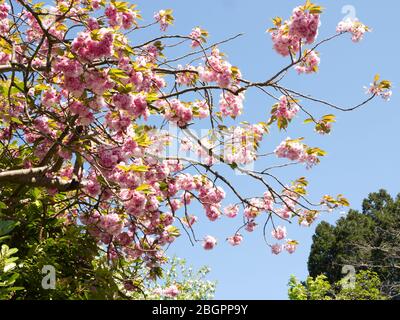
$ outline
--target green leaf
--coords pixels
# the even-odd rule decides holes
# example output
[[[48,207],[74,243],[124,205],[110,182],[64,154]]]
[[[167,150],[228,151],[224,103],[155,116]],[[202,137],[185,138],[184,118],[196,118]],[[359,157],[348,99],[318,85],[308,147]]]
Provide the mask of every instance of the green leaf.
[[[14,228],[20,224],[20,222],[11,220],[2,220],[4,221],[0,221],[0,236],[3,236],[7,234],[13,230]]]
[[[11,121],[18,124],[22,125],[23,124],[21,120],[15,117],[11,117]]]
[[[129,78],[125,71],[121,70],[122,69],[113,68],[108,71],[108,74],[117,78],[121,78],[125,79]]]
[[[4,267],[3,272],[5,273],[9,271],[10,271],[16,267],[16,264],[14,263],[8,263],[10,264],[6,264]]]
[[[148,166],[142,165],[136,165],[133,164],[129,165],[119,165],[116,167],[124,171],[129,172],[127,171],[143,172],[147,172],[149,168]]]

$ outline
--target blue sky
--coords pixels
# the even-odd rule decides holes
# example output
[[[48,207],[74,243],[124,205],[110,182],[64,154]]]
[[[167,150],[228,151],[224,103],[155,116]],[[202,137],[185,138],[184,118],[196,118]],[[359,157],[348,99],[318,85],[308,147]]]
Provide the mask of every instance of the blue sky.
[[[282,82],[288,87],[323,98],[343,106],[351,106],[365,98],[363,87],[371,82],[376,72],[380,73],[382,77],[394,81],[394,94],[389,104],[380,99],[375,100],[366,107],[354,112],[346,113],[335,112],[327,107],[315,104],[306,104],[309,110],[318,115],[335,113],[338,120],[330,136],[321,136],[314,133],[311,127],[301,123],[305,116],[300,116],[286,132],[279,133],[275,130],[263,140],[267,150],[272,151],[279,142],[287,136],[294,137],[305,136],[308,144],[318,146],[329,152],[320,165],[308,171],[302,166],[274,172],[284,181],[306,175],[310,181],[309,193],[311,199],[318,201],[323,194],[345,194],[355,209],[360,208],[361,200],[370,193],[384,187],[393,195],[400,191],[398,161],[400,155],[398,139],[400,127],[398,123],[400,114],[398,88],[399,80],[398,53],[399,47],[393,21],[397,19],[400,3],[394,0],[372,1],[350,0],[325,1],[316,2],[325,7],[319,36],[319,40],[334,33],[337,23],[346,15],[341,12],[344,5],[353,5],[357,18],[374,30],[360,43],[354,44],[347,35],[320,48],[321,62],[320,71],[317,75],[299,76],[293,72]],[[206,252],[199,246],[193,248],[184,235],[169,249],[169,253],[185,258],[194,266],[207,265],[211,267],[210,279],[218,280],[216,299],[286,299],[288,278],[292,273],[303,280],[307,274],[307,260],[315,227],[301,228],[295,224],[287,228],[291,237],[301,241],[297,253],[273,256],[263,242],[261,228],[246,236],[242,246],[232,248],[223,239],[232,233],[240,222],[224,219],[214,223],[206,222],[200,223],[196,231],[198,238],[208,234],[216,235],[220,242],[214,251]],[[289,62],[272,51],[271,41],[265,31],[271,24],[271,18],[277,16],[289,17],[293,7],[302,4],[302,1],[247,1],[229,0],[181,1],[149,0],[136,2],[146,21],[150,21],[153,13],[162,8],[173,8],[176,24],[168,30],[168,34],[188,34],[192,27],[199,26],[210,31],[210,41],[219,41],[241,32],[245,35],[221,47],[232,64],[239,66],[245,79],[264,80]],[[250,91],[246,96],[244,120],[254,122],[267,119],[272,101],[257,91]],[[244,177],[231,175],[231,179],[245,195],[258,195],[265,190]],[[342,216],[337,212],[323,215],[320,219],[333,222]],[[263,160],[259,168],[269,166],[272,160]],[[157,29],[143,34],[147,36],[156,35]],[[227,195],[227,203],[235,200],[231,195]],[[200,216],[206,220],[201,212],[191,212]]]

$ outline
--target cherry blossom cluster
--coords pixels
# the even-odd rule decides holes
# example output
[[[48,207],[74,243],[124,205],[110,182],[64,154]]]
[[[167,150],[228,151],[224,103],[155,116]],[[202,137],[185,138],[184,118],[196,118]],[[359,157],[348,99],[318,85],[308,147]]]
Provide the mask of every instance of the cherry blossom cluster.
[[[247,125],[238,126],[229,128],[224,134],[224,145],[223,156],[226,163],[233,164],[233,163],[245,165],[251,163],[256,160],[257,156],[257,150],[256,145],[261,142],[262,139],[265,132],[265,128],[259,124],[245,124]]]
[[[300,139],[293,139],[287,138],[286,140],[282,141],[280,145],[276,148],[274,152],[278,158],[286,158],[292,161],[304,163],[306,164],[307,168],[310,168],[316,164],[318,164],[320,160],[319,161],[318,155],[324,155],[322,150],[309,148],[304,144],[302,143]]]
[[[73,41],[71,45],[72,52],[82,59],[92,61],[96,59],[107,58],[111,57],[114,53],[113,40],[114,42],[114,35],[112,31],[106,28],[101,28],[94,35],[94,31],[90,32],[87,31],[79,33],[77,37]]]
[[[382,98],[387,101],[389,101],[391,96],[392,96],[392,91],[390,90],[392,86],[391,82],[387,80],[378,81],[380,80],[380,78],[379,74],[377,74],[374,79],[374,80],[373,84],[372,82],[369,87],[365,87],[367,95],[368,94],[370,94],[374,96],[378,96]]]
[[[8,15],[11,8],[7,3],[0,3],[0,36],[6,35],[9,29],[9,22]],[[0,65],[3,64],[7,64],[10,60],[11,56],[10,53],[2,52],[0,52]]]
[[[223,55],[216,46],[214,47],[211,53],[206,60],[205,66],[199,66],[197,69],[199,76],[200,80],[204,82],[216,82],[220,88],[231,88],[238,84],[241,77],[240,69],[233,67],[230,63],[223,59]]]
[[[206,42],[206,37],[208,37],[208,33],[207,31],[202,29],[199,27],[194,27],[189,35],[189,39],[190,37],[192,39],[191,46],[193,48],[195,48],[199,46],[203,43]]]
[[[167,27],[173,23],[174,19],[172,15],[172,10],[170,9],[166,9],[168,10],[160,10],[154,14],[154,19],[160,24],[160,28],[162,31],[166,31]]]
[[[353,42],[358,42],[362,40],[364,35],[366,32],[370,32],[370,29],[365,25],[359,21],[350,19],[346,19],[338,23],[336,30],[339,33],[347,33],[345,32],[351,33]]]
[[[276,27],[267,30],[271,35],[274,48],[280,55],[285,56],[296,54],[300,49],[302,43],[307,44],[313,44],[318,34],[318,29],[320,25],[320,13],[322,12],[321,7],[315,5],[309,2],[308,2],[303,6],[299,6],[294,9],[292,15],[289,19],[284,21],[280,18],[275,18],[273,21]]]
[[[293,99],[287,97],[287,96],[284,95],[279,98],[279,102],[273,106],[271,113],[273,117],[275,117],[278,119],[285,119],[288,121],[292,120],[296,115],[300,109],[299,107]]]
[[[108,19],[108,22],[110,26],[115,27],[117,26],[126,29],[130,29],[132,26],[137,24],[137,21],[138,15],[137,11],[129,9],[126,9],[121,12],[113,5],[112,4],[105,9],[105,14]],[[89,29],[93,30],[93,27]]]
[[[283,245],[277,243],[272,245],[271,248],[272,253],[276,255],[280,254],[283,250],[285,250],[289,253],[291,254],[296,251],[297,245],[297,241],[289,239],[287,239],[285,243]]]
[[[320,63],[320,58],[318,55],[318,53],[313,50],[305,50],[303,57],[303,58],[299,64],[295,67],[295,70],[300,74],[304,73],[308,74],[317,72],[318,71],[318,67]]]

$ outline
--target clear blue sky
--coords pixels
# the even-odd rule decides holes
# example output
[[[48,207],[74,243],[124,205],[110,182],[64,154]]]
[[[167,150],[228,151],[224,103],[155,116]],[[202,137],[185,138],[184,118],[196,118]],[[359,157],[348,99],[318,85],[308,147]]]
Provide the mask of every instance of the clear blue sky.
[[[293,71],[283,83],[288,87],[310,93],[344,106],[354,105],[364,98],[363,86],[370,83],[375,73],[379,72],[383,78],[392,80],[394,84],[394,94],[389,104],[380,99],[374,101],[365,108],[351,113],[336,113],[338,121],[330,136],[320,136],[314,133],[310,127],[301,124],[304,117],[299,117],[286,133],[273,132],[264,141],[270,151],[287,135],[292,137],[305,136],[309,144],[319,146],[329,152],[320,165],[308,172],[302,167],[275,172],[286,181],[306,174],[310,182],[310,198],[316,200],[325,193],[333,194],[344,193],[351,202],[353,208],[359,208],[362,200],[370,192],[385,188],[393,195],[400,191],[398,161],[400,155],[398,138],[400,113],[398,86],[399,82],[398,39],[394,23],[398,18],[400,2],[395,0],[371,1],[342,0],[332,1],[321,0],[317,3],[325,7],[319,39],[332,34],[337,24],[344,16],[341,9],[345,5],[353,5],[358,18],[373,29],[373,33],[367,34],[363,42],[354,45],[347,35],[323,47],[320,51],[322,60],[319,74],[312,76],[297,76]],[[239,222],[224,220],[214,223],[206,222],[199,225],[196,232],[199,237],[205,234],[214,234],[220,239],[215,251],[207,252],[200,247],[191,247],[186,237],[182,236],[169,250],[169,254],[175,253],[195,266],[206,264],[213,269],[209,278],[218,280],[216,299],[286,299],[289,275],[294,274],[303,280],[307,274],[307,259],[315,226],[310,228],[301,228],[295,225],[289,227],[290,236],[301,241],[297,253],[272,256],[263,241],[261,228],[246,237],[242,246],[232,248],[222,240],[232,232]],[[232,63],[240,67],[245,78],[255,80],[265,80],[287,62],[272,51],[270,38],[264,31],[271,25],[270,19],[278,15],[287,18],[294,7],[303,1],[249,1],[227,0],[177,1],[148,0],[136,2],[146,20],[150,21],[153,12],[161,8],[173,8],[176,24],[168,30],[170,34],[188,34],[193,26],[200,26],[210,31],[210,41],[218,41],[242,32],[246,35],[221,47]],[[247,93],[244,119],[255,122],[267,118],[272,101],[257,91]],[[239,189],[246,194],[261,194],[264,190],[243,177],[231,176]],[[333,111],[321,105],[308,104],[309,109],[316,114],[327,114]],[[340,217],[340,212],[320,216],[332,223]],[[228,194],[227,202],[234,199]],[[201,212],[195,212],[204,219]]]

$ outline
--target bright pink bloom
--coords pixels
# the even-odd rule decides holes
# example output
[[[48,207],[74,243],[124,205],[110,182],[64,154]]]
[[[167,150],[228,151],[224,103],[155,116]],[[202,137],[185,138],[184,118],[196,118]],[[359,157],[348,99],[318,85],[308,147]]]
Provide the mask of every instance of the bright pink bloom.
[[[113,45],[114,37],[113,33],[109,29],[101,28],[98,32],[99,40],[93,40],[90,32],[80,32],[76,38],[72,41],[71,47],[72,51],[77,54],[79,58],[91,61],[98,59],[107,58],[111,57],[114,53]]]
[[[356,20],[347,19],[340,22],[339,23],[336,29],[337,33],[343,33],[348,32],[352,34],[352,41],[354,42],[358,42],[362,40],[364,35],[366,32],[370,32],[370,30],[367,26],[360,22]]]
[[[243,236],[239,234],[235,234],[235,235],[230,237],[227,239],[229,243],[233,246],[241,245],[239,244],[242,242],[243,238]]]
[[[239,206],[237,205],[230,205],[224,208],[224,213],[227,217],[232,218],[236,217],[238,215],[239,211]]]
[[[298,112],[299,110],[299,106],[293,102],[294,101],[288,99],[288,98],[284,95],[280,97],[279,102],[276,106],[276,109],[273,115],[278,118],[283,118],[289,120],[289,121],[293,119]]]
[[[164,296],[170,297],[172,298],[177,296],[180,292],[176,285],[170,285],[169,287],[165,288],[162,292]]]
[[[312,44],[317,36],[318,32],[318,28],[320,24],[320,18],[319,14],[312,14],[304,10],[300,7],[298,7],[293,10],[293,13],[289,23],[289,35],[304,39],[307,44]]]
[[[281,240],[285,238],[287,234],[286,227],[282,226],[278,226],[278,227],[274,229],[271,233],[274,238],[278,240]]]
[[[203,241],[203,248],[206,250],[212,250],[215,246],[217,244],[217,240],[213,237],[209,235],[205,237]]]
[[[284,248],[287,252],[291,254],[294,253],[297,247],[297,245],[295,241],[288,239],[284,246]]]
[[[296,53],[299,51],[300,47],[300,40],[301,39],[296,36],[289,35],[286,30],[286,26],[284,25],[278,28],[278,29],[271,32],[271,36],[273,44],[273,46],[277,53],[278,53],[283,56],[288,56],[292,51],[292,53]]]
[[[229,116],[233,118],[235,118],[241,114],[243,109],[243,104],[244,96],[241,92],[237,95],[235,95],[229,92],[223,92],[225,93],[221,93],[220,98],[219,105],[220,103],[220,110],[223,116]]]
[[[282,245],[276,244],[275,244],[271,246],[271,250],[273,254],[277,255],[281,253],[282,249]]]
[[[0,65],[3,65],[8,64],[11,58],[11,55],[9,54],[3,53],[5,52],[0,52]]]
[[[160,26],[161,31],[166,31],[167,28],[170,23],[168,20],[168,19],[170,16],[167,11],[168,10],[160,10],[154,14],[154,18],[160,25]]]
[[[314,73],[318,71],[318,67],[320,63],[320,59],[318,55],[314,50],[310,51],[311,50],[306,50],[304,53],[303,60],[302,58],[301,63],[296,66],[295,69],[299,74],[305,73],[309,74],[310,73]]]

